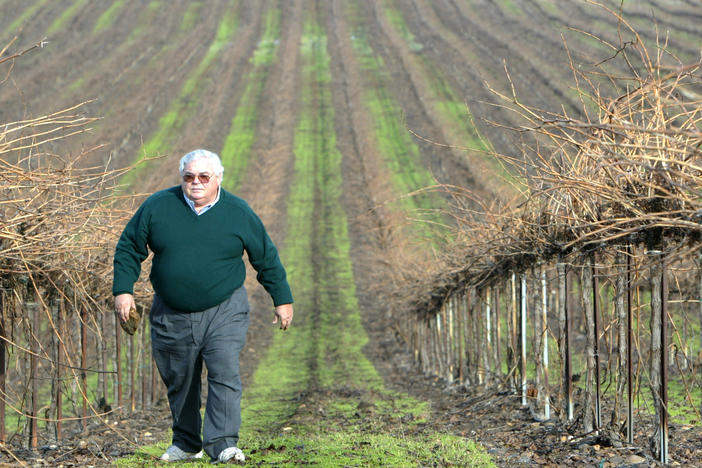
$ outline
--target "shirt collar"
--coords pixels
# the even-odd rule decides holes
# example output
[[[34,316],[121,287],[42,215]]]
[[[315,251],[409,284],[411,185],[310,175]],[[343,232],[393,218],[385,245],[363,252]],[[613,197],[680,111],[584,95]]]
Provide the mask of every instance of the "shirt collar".
[[[214,206],[220,199],[221,187],[218,187],[217,195],[213,202],[203,207],[199,212],[196,210],[194,201],[188,198],[184,191],[182,192],[185,200],[188,205],[198,216],[203,214]]]

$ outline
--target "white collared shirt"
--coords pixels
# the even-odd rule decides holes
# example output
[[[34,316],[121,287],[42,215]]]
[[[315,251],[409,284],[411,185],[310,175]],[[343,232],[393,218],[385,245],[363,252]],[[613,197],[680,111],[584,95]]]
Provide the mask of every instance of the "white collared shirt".
[[[220,191],[221,187],[218,187],[218,191],[215,200],[211,203],[203,207],[199,212],[196,210],[194,201],[188,198],[186,194],[183,192],[184,199],[188,205],[198,216],[203,214],[210,209],[219,201],[220,195]]]

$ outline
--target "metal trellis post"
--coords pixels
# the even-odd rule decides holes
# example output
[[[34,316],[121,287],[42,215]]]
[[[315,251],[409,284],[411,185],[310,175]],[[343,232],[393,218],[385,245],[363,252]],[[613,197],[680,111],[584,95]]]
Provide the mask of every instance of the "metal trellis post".
[[[631,290],[631,257],[632,253],[631,244],[627,244],[626,249],[626,318],[627,324],[626,351],[627,355],[626,359],[627,385],[627,414],[626,421],[627,439],[630,445],[634,443],[634,380],[631,361],[632,357],[633,333],[633,325]]]
[[[550,419],[550,396],[548,392],[548,323],[547,318],[548,314],[547,309],[547,285],[545,268],[542,266],[541,274],[542,290],[542,335],[543,357],[543,387],[546,393],[544,396],[544,415],[545,419]]]

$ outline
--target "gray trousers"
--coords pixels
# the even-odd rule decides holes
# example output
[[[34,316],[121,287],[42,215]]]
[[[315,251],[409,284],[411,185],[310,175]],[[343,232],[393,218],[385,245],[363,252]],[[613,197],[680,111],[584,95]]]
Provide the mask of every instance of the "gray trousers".
[[[161,377],[167,388],[168,398],[173,420],[173,444],[188,452],[197,452],[203,449],[212,459],[216,459],[222,450],[238,443],[238,432],[241,424],[240,405],[242,387],[239,372],[239,353],[244,345],[249,322],[249,305],[246,290],[242,285],[229,299],[218,305],[200,312],[181,312],[168,307],[155,295],[150,313],[152,352]],[[208,394],[201,439],[201,377],[203,361],[207,369]]]

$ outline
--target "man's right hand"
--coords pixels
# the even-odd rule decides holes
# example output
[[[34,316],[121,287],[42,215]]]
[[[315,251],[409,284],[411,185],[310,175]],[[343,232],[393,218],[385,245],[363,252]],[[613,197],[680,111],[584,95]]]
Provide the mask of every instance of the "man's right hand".
[[[136,308],[135,301],[133,295],[128,293],[124,293],[115,296],[115,310],[118,315],[123,322],[126,322],[129,318],[130,310]]]

